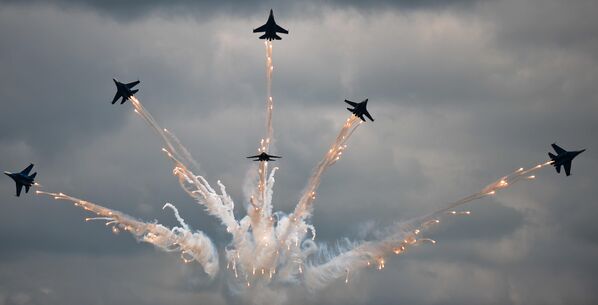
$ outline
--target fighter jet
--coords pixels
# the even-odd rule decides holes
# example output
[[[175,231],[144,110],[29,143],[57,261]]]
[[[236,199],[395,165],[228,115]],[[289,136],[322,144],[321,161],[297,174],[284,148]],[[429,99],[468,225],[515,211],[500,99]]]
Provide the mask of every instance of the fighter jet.
[[[259,39],[276,40],[280,40],[283,39],[276,34],[277,33],[281,33],[288,34],[288,31],[285,29],[276,24],[273,14],[273,10],[271,8],[267,23],[253,30],[253,33],[265,32],[265,34],[259,37]]]
[[[30,164],[29,166],[19,173],[3,172],[14,180],[16,184],[16,196],[19,197],[21,193],[23,185],[27,194],[29,190],[34,183],[34,179],[37,173],[29,174],[34,165]]]
[[[567,151],[560,147],[555,143],[551,144],[551,145],[557,154],[556,156],[550,152],[548,154],[552,161],[553,161],[553,165],[559,174],[562,166],[564,166],[566,176],[570,176],[571,164],[573,159],[579,154],[585,151],[585,149],[578,151]]]
[[[280,156],[276,156],[267,154],[266,152],[262,152],[262,153],[258,155],[246,157],[254,160],[251,161],[275,161],[274,158],[281,158]]]
[[[131,90],[131,89],[141,82],[139,80],[137,81],[126,84],[120,82],[115,79],[113,79],[114,82],[117,88],[117,91],[113,99],[112,104],[116,104],[114,103],[120,98],[122,98],[121,103],[122,104],[128,99],[140,90]]]
[[[345,102],[353,107],[353,109],[349,108],[347,108],[347,109],[358,117],[363,121],[365,122],[364,115],[372,121],[374,121],[374,120],[366,109],[368,100],[367,97],[365,100],[359,103],[357,103],[347,100],[345,100]]]

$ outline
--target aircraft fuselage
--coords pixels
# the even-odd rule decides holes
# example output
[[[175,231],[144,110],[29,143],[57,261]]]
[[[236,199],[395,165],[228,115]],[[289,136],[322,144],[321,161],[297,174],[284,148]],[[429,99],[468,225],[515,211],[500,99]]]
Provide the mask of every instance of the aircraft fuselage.
[[[4,174],[10,177],[16,182],[25,186],[32,186],[34,182],[34,179],[29,176],[18,173],[4,172]]]

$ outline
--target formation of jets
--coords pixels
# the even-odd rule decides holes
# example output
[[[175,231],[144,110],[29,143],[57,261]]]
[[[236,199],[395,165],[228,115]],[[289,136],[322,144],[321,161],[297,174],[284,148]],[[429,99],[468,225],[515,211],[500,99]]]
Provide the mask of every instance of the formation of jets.
[[[572,161],[576,156],[585,151],[585,149],[578,151],[566,151],[553,142],[552,146],[556,153],[556,155],[550,152],[548,154],[558,174],[564,166],[566,176],[570,175]],[[35,165],[31,164],[19,173],[3,172],[13,179],[16,185],[16,197],[20,196],[23,186],[27,194],[31,186],[35,184],[34,180],[37,173],[29,174]],[[267,22],[263,25],[253,30],[254,33],[265,33],[258,39],[275,40],[281,40],[277,33],[288,34],[288,31],[275,23],[272,9],[270,12]],[[113,78],[117,91],[111,103],[115,104],[118,99],[121,99],[121,104],[124,103],[140,90],[133,88],[139,84],[139,80],[129,83],[122,83]],[[374,120],[367,109],[368,98],[359,103],[346,100],[344,101],[352,107],[346,109],[365,122],[364,116],[373,122]],[[261,154],[247,157],[253,161],[265,162],[270,161],[274,161],[282,156],[270,155],[263,151]]]
[[[30,165],[20,172],[16,173],[13,173],[5,171],[4,174],[12,178],[16,185],[16,196],[19,197],[21,193],[23,186],[25,187],[25,192],[28,193],[31,186],[35,183],[34,179],[37,173],[36,172],[30,175],[29,174],[32,169],[34,165],[30,163]]]
[[[561,170],[561,166],[563,166],[565,170],[566,176],[570,176],[571,165],[572,161],[576,156],[585,151],[584,149],[577,151],[567,151],[559,146],[555,143],[551,144],[551,145],[554,150],[557,154],[557,156],[550,152],[548,154],[550,158],[553,162],[552,164],[555,168],[558,174]]]

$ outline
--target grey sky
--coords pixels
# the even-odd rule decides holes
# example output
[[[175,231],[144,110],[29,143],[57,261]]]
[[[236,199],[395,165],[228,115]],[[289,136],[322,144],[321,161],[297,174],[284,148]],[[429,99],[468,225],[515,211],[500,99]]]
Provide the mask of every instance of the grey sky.
[[[368,270],[346,286],[341,280],[324,293],[307,296],[301,288],[291,290],[288,304],[596,304],[598,296],[594,288],[598,283],[598,233],[595,179],[598,168],[598,26],[596,1],[378,1],[371,7],[352,1],[260,3],[244,1],[180,1],[167,5],[160,1],[129,2],[123,7],[105,1],[0,1],[0,168],[15,171],[33,161],[44,189],[68,193],[149,220],[175,225],[171,212],[160,210],[165,201],[174,203],[191,226],[207,233],[221,249],[229,239],[224,229],[181,191],[160,148],[160,142],[127,105],[109,105],[114,93],[112,76],[124,81],[141,80],[139,98],[162,125],[173,131],[187,145],[211,183],[219,179],[226,184],[242,213],[242,185],[249,165],[244,156],[254,151],[263,131],[265,85],[263,44],[250,30],[263,23],[271,6],[279,23],[291,32],[274,45],[274,125],[277,153],[282,154],[273,203],[284,212],[292,209],[311,172],[348,114],[341,100],[370,98],[369,110],[377,121],[359,127],[342,159],[324,176],[313,218],[321,243],[360,236],[360,228],[418,216],[475,191],[516,168],[545,161],[550,143],[557,142],[567,149],[588,148],[574,163],[571,178],[556,174],[550,167],[538,173],[536,181],[522,184],[466,207],[474,212],[470,218],[456,218],[430,232],[437,245],[416,247],[403,256],[390,258],[383,271]],[[100,223],[84,223],[85,213],[71,206],[32,195],[14,198],[14,185],[7,177],[0,185],[0,304],[237,304],[221,276],[210,282],[198,266],[181,264],[178,256],[160,252],[124,234],[114,235]]]

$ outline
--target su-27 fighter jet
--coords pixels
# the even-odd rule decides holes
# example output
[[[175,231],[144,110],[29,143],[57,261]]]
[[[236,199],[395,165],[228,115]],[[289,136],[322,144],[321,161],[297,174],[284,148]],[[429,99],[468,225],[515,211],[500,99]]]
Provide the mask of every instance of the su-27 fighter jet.
[[[116,104],[114,103],[120,98],[122,98],[121,103],[122,104],[128,99],[140,90],[131,90],[131,89],[141,82],[139,80],[137,81],[126,84],[120,82],[115,79],[113,79],[114,82],[117,88],[117,91],[113,99],[112,104]]]
[[[262,152],[262,153],[258,155],[252,156],[246,157],[250,159],[255,159],[251,161],[276,161],[273,159],[278,158],[283,158],[280,156],[276,156],[267,154],[266,152]]]
[[[288,31],[276,24],[273,14],[273,10],[271,8],[267,23],[253,30],[253,33],[265,32],[266,33],[258,38],[260,39],[275,40],[279,40],[283,39],[276,34],[279,33],[288,34]]]
[[[3,172],[14,180],[16,184],[16,196],[19,197],[21,193],[23,185],[27,194],[29,190],[34,183],[34,179],[37,173],[29,174],[32,169],[34,165],[30,164],[29,166],[19,173]]]
[[[365,122],[366,121],[364,117],[364,115],[372,121],[374,121],[374,120],[366,109],[368,100],[367,97],[365,100],[359,103],[357,103],[347,100],[345,100],[345,102],[353,107],[353,109],[349,108],[346,109],[348,110]]]
[[[552,161],[553,161],[553,165],[559,174],[562,166],[563,166],[565,170],[566,176],[570,176],[571,165],[572,161],[576,156],[585,151],[585,149],[578,151],[567,151],[559,146],[555,143],[551,144],[557,155],[555,155],[550,152],[548,154]]]

